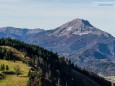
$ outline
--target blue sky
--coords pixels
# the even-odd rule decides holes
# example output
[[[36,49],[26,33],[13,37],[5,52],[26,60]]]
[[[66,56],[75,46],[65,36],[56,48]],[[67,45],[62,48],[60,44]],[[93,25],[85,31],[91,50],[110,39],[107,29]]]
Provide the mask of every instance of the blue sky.
[[[114,0],[101,0],[102,3],[103,2],[112,2],[113,4],[113,6],[99,6],[98,4],[94,4],[94,2],[99,2],[100,0],[0,0],[0,27],[9,26],[19,27],[22,28],[40,28],[49,29],[53,29],[59,26],[68,21],[70,21],[77,18],[85,19],[89,21],[90,21],[91,24],[100,29],[108,32],[115,36],[115,5]]]

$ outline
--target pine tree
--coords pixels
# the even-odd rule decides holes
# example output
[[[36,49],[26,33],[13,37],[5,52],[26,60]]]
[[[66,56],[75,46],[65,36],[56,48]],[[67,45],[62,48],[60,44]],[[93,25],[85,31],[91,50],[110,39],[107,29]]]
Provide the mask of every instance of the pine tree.
[[[13,62],[15,63],[15,58],[13,58]]]
[[[7,64],[6,66],[6,70],[8,71],[9,70],[9,66]]]
[[[2,67],[0,65],[0,71],[2,71]]]
[[[1,66],[1,72],[3,69],[2,64]]]
[[[39,86],[42,86],[42,77],[43,79],[42,75],[42,71],[40,67],[38,70],[38,76]]]
[[[31,71],[29,69],[28,76],[29,78],[31,74]]]
[[[5,70],[5,67],[3,63],[0,68],[1,71]]]
[[[25,52],[24,56],[26,59],[27,55],[27,52]]]
[[[5,67],[3,63],[2,68],[2,70],[5,70]]]
[[[5,60],[7,60],[7,56],[5,54],[4,59]]]
[[[2,48],[1,52],[4,53],[4,48]]]

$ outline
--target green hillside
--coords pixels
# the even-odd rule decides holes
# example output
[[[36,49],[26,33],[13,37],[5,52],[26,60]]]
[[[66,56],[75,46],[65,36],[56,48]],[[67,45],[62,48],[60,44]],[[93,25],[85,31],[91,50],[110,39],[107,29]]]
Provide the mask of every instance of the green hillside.
[[[17,78],[17,82],[18,84],[21,82],[28,86],[111,86],[111,83],[103,78],[102,78],[95,74],[86,70],[76,67],[72,64],[70,60],[66,59],[63,58],[65,57],[59,57],[57,54],[47,50],[38,46],[33,45],[24,43],[25,42],[20,42],[20,41],[7,38],[0,39],[0,60],[1,58],[0,62],[1,66],[4,62],[4,65],[9,65],[9,71],[14,71],[13,69],[13,65],[19,64],[20,68],[23,71],[17,77],[16,74],[12,75],[6,75],[6,77],[4,79],[0,80],[0,83],[3,83],[0,86],[8,86],[7,84],[3,84],[7,82],[9,85],[12,81],[8,82],[10,78],[12,78],[16,80],[15,78]],[[25,86],[23,85],[14,85],[17,86]],[[27,74],[28,74],[29,78],[27,78]],[[3,59],[4,59],[6,60],[2,60]],[[29,70],[29,75],[28,73]],[[20,79],[18,78],[21,77]],[[30,67],[30,71],[29,69]],[[5,62],[6,61],[6,64]]]
[[[0,46],[1,52],[0,51],[2,57],[0,57],[1,58],[0,63],[0,67],[2,65],[6,66],[6,64],[9,68],[9,70],[0,70],[0,72],[1,74],[5,72],[5,74],[3,74],[4,76],[4,78],[0,80],[0,86],[11,86],[9,85],[14,86],[27,86],[27,82],[29,78],[28,79],[28,74],[30,67],[26,64],[21,61],[24,60],[25,53],[23,52],[21,52],[14,48],[9,46]],[[19,66],[20,68],[21,74],[17,76],[15,73],[14,67],[16,67]],[[7,57],[11,57],[12,55],[12,58],[15,58],[15,62],[14,59],[7,59]],[[9,53],[10,53],[10,55],[6,55]],[[14,73],[13,74],[9,74],[10,73]],[[6,58],[6,60],[2,60],[5,59]],[[6,72],[7,72],[9,73],[7,74]],[[2,55],[3,54],[5,55]]]
[[[14,67],[18,65],[19,65],[21,72],[21,74],[17,76],[16,74],[5,74],[5,78],[0,80],[0,86],[27,86],[28,76],[29,67],[25,64],[20,61],[16,61],[16,62],[4,60],[0,60],[0,65],[5,64],[3,65],[8,65],[9,67],[9,68],[8,72],[12,71],[15,72]],[[2,72],[1,70],[0,72]]]

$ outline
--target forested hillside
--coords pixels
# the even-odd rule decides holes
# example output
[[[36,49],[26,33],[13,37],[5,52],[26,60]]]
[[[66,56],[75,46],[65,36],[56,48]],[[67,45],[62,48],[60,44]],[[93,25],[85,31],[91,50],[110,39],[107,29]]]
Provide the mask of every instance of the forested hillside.
[[[53,53],[52,51],[49,51],[41,47],[29,44],[23,43],[25,42],[20,42],[20,41],[8,38],[4,38],[0,39],[0,59],[16,61],[21,61],[25,64],[27,64],[30,68],[28,74],[29,80],[28,78],[27,85],[28,86],[111,86],[111,82],[107,81],[103,78],[91,72],[84,69],[81,69],[73,65],[70,60],[66,59],[63,57],[59,57],[57,53]]]

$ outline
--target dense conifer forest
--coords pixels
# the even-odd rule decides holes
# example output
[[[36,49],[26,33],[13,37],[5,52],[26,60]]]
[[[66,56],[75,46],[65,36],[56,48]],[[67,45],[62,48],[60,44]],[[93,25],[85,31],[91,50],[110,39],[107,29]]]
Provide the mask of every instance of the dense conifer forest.
[[[31,67],[28,73],[29,79],[27,83],[27,86],[111,86],[111,82],[107,81],[103,78],[87,70],[79,68],[75,66],[74,65],[70,60],[66,59],[62,56],[58,56],[58,54],[51,51],[49,51],[41,47],[34,45],[29,44],[12,39],[8,38],[4,38],[0,39],[0,46],[8,46],[12,47],[25,54],[24,58],[20,58],[14,55],[12,51],[8,51],[7,49],[0,47],[0,59],[10,60],[17,61],[15,60],[19,60]]]

